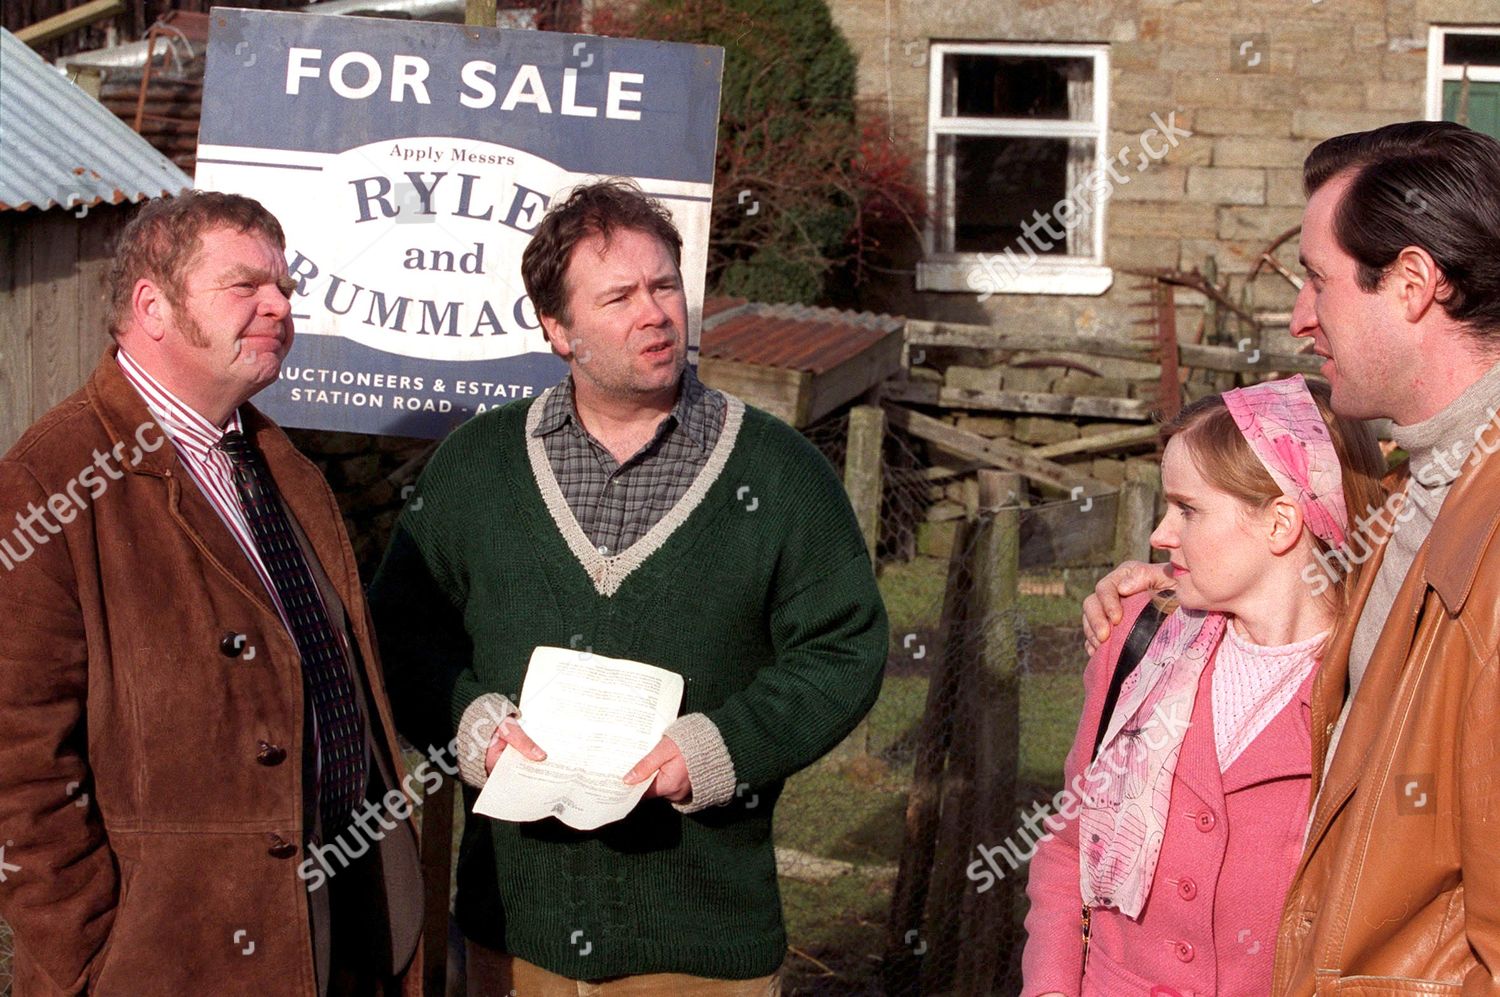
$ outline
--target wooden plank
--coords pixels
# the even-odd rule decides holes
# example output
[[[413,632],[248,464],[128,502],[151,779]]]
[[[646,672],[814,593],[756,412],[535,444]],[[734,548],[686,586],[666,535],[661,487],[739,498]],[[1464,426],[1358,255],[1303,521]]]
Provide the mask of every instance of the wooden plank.
[[[45,212],[32,232],[31,251],[33,302],[33,420],[68,396],[79,386],[78,297],[77,271],[80,222],[70,211],[54,211]]]
[[[6,212],[0,215],[0,453],[7,452],[33,420],[32,413],[34,408],[31,375],[32,330],[29,235],[40,215],[36,212]]]
[[[1148,400],[1066,395],[1035,392],[1015,392],[1009,391],[985,392],[944,387],[938,390],[938,405],[942,407],[999,411],[1058,416],[1099,418],[1117,421],[1146,420],[1152,418],[1153,402]]]
[[[963,347],[1003,351],[1074,353],[1153,363],[1157,361],[1155,346],[1149,342],[1100,337],[1061,336],[1044,333],[1001,330],[987,326],[908,320],[906,337],[908,347]],[[1273,372],[1317,374],[1323,361],[1312,354],[1259,353],[1199,344],[1178,344],[1178,356],[1181,366],[1225,372],[1256,372],[1268,375]]]
[[[81,384],[90,375],[111,340],[108,332],[111,316],[108,279],[113,257],[113,246],[121,230],[134,211],[130,206],[101,206],[92,209],[81,223],[77,287],[78,311],[78,376]]]
[[[935,406],[939,405],[939,393],[942,387],[938,382],[911,380],[890,380],[883,385],[881,391],[882,400],[886,401]]]
[[[92,0],[81,5],[17,30],[15,34],[18,39],[34,47],[73,31],[118,14],[125,10],[124,0]]]
[[[1033,456],[1023,447],[999,439],[990,439],[959,429],[941,421],[895,405],[886,405],[890,425],[935,443],[962,456],[984,461],[1000,469],[1019,473],[1030,479],[1067,491],[1078,489],[1081,496],[1100,495],[1116,491],[1113,487],[1066,466]]]
[[[890,401],[970,410],[1010,412],[1059,416],[1101,418],[1117,421],[1143,421],[1151,418],[1151,402],[1144,400],[1062,395],[1033,392],[983,392],[943,387],[933,382],[892,380],[882,388],[883,397]]]
[[[1116,528],[1120,495],[1110,494],[1063,502],[1047,502],[1030,509],[1022,520],[1020,562],[1023,569],[1047,569],[1115,564]]]
[[[903,335],[901,329],[895,329],[878,342],[831,370],[810,376],[810,393],[806,417],[809,425],[852,400],[863,395],[902,370]]]
[[[1223,372],[1255,372],[1267,377],[1273,374],[1289,374],[1293,373],[1318,374],[1325,360],[1312,354],[1289,354],[1252,351],[1244,352],[1227,348],[1193,344],[1179,344],[1178,350],[1181,366]]]
[[[1034,456],[1050,459],[1061,456],[1101,452],[1116,448],[1150,442],[1159,438],[1160,428],[1154,426],[1134,427],[1036,447],[1032,451]]]
[[[701,357],[698,374],[706,385],[733,395],[782,419],[797,428],[807,425],[810,373],[720,359]]]
[[[908,346],[931,347],[962,347],[1004,351],[1033,351],[1055,353],[1073,352],[1150,362],[1156,360],[1151,344],[1109,338],[1053,335],[1048,333],[1001,330],[988,326],[913,320],[908,320],[906,336]]]
[[[983,461],[968,461],[956,466],[935,465],[930,467],[913,469],[894,469],[890,472],[893,479],[904,481],[917,481],[936,482],[971,473],[981,467],[988,466]]]

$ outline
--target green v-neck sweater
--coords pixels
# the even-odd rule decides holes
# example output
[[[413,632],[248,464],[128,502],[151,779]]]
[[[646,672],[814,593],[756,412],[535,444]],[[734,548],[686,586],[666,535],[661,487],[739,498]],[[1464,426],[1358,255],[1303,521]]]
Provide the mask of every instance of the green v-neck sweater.
[[[645,800],[625,819],[588,833],[552,819],[520,824],[468,816],[459,863],[457,917],[467,937],[576,980],[664,972],[742,980],[775,972],[787,947],[772,846],[772,816],[784,779],[826,753],[850,731],[875,701],[887,651],[888,624],[860,532],[839,481],[828,463],[798,432],[766,414],[731,401],[720,448],[682,503],[702,498],[685,517],[683,504],[641,541],[652,553],[621,577],[623,560],[590,577],[564,505],[548,508],[545,457],[528,451],[526,419],[534,400],[523,400],[475,418],[453,433],[434,454],[403,514],[370,595],[399,729],[423,752],[449,745],[464,710],[486,692],[517,697],[532,650],[539,645],[585,648],[670,669],[686,679],[682,713],[703,713],[716,725],[731,758],[739,791],[730,803],[684,815],[661,799]]]

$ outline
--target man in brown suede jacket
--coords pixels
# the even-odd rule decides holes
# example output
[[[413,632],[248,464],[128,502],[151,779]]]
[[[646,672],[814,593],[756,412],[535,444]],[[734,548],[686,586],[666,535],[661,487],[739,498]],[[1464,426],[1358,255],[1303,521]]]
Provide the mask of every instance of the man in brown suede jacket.
[[[192,193],[148,204],[122,235],[112,276],[113,342],[84,387],[33,425],[0,464],[0,821],[0,913],[15,931],[15,997],[62,994],[147,995],[388,994],[415,990],[421,892],[410,804],[355,562],[333,495],[318,472],[247,400],[276,379],[292,338],[284,237],[278,221],[253,200],[229,194]]]

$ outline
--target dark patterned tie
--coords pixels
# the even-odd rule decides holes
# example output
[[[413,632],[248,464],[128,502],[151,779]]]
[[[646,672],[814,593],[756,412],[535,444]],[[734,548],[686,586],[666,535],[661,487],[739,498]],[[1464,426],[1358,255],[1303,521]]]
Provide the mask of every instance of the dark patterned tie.
[[[337,834],[364,797],[366,778],[361,722],[352,678],[343,652],[274,483],[260,453],[242,432],[232,431],[222,436],[219,446],[230,459],[239,496],[255,543],[282,603],[302,659],[305,687],[312,701],[320,761],[319,800],[325,841]]]

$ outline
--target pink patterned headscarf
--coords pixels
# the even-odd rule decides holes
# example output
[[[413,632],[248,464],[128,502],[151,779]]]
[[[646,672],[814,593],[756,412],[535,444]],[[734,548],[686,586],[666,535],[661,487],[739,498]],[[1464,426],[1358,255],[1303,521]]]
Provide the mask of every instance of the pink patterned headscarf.
[[[1342,545],[1348,522],[1339,461],[1328,428],[1301,374],[1225,392],[1223,398],[1237,426],[1264,467],[1285,495],[1300,505],[1305,521],[1314,534],[1335,548]]]

